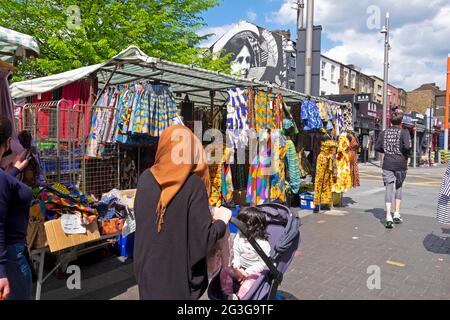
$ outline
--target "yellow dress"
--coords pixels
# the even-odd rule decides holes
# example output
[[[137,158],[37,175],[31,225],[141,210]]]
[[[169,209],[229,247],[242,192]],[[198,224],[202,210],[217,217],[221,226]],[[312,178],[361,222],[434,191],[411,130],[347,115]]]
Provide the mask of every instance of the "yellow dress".
[[[337,177],[336,181],[333,185],[332,191],[336,193],[344,193],[348,191],[352,186],[352,181],[350,167],[350,153],[349,155],[350,142],[348,138],[346,133],[342,133],[339,138],[337,157]]]
[[[314,205],[316,206],[328,204],[331,208],[333,202],[332,199],[333,173],[333,164],[337,147],[336,141],[332,140],[327,140],[322,142],[320,152],[317,158],[316,170],[316,174],[314,188]]]

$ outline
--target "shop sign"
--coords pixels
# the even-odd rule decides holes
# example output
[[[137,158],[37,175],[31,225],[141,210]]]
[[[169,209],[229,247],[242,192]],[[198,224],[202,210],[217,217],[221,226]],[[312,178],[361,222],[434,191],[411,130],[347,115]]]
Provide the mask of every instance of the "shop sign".
[[[403,124],[412,125],[412,117],[409,115],[404,115],[403,118],[402,122]]]
[[[361,115],[366,117],[375,118],[381,118],[382,106],[379,104],[371,102],[367,103],[360,104],[359,110]]]
[[[365,102],[371,102],[371,95],[369,94],[358,94],[356,98],[356,102],[360,103]]]

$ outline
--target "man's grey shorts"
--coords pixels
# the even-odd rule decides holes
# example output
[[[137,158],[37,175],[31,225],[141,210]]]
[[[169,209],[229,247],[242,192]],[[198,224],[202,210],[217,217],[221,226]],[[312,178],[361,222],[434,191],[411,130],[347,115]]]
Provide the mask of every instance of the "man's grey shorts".
[[[407,171],[406,170],[402,171],[383,170],[383,177],[384,185],[385,185],[396,182],[396,187],[402,187],[403,184],[406,178]]]

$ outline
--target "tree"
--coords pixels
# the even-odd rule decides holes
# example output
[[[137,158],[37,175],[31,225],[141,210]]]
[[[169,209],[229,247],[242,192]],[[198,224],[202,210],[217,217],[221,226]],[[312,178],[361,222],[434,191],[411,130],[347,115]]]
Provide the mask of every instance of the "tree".
[[[88,65],[104,62],[129,46],[136,45],[148,55],[176,62],[189,64],[216,71],[229,72],[228,56],[216,59],[209,51],[198,47],[199,43],[208,36],[201,37],[196,34],[197,30],[206,24],[200,14],[210,8],[218,5],[218,0],[145,0],[141,1],[119,0],[0,0],[0,25],[33,36],[37,39],[41,53],[36,60],[28,60],[19,64],[19,70],[16,79],[49,75]]]

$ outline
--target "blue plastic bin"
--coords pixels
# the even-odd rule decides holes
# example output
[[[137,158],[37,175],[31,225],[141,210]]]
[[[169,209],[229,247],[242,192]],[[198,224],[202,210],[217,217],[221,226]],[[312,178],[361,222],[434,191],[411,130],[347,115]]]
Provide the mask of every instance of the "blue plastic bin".
[[[121,257],[133,257],[134,245],[134,241],[135,233],[133,233],[125,237],[121,235],[117,237],[117,248]]]
[[[237,233],[238,231],[237,227],[230,222],[229,225],[230,234],[231,233]],[[235,217],[236,217],[240,209],[240,206],[236,206],[235,209],[232,210],[232,216]]]

